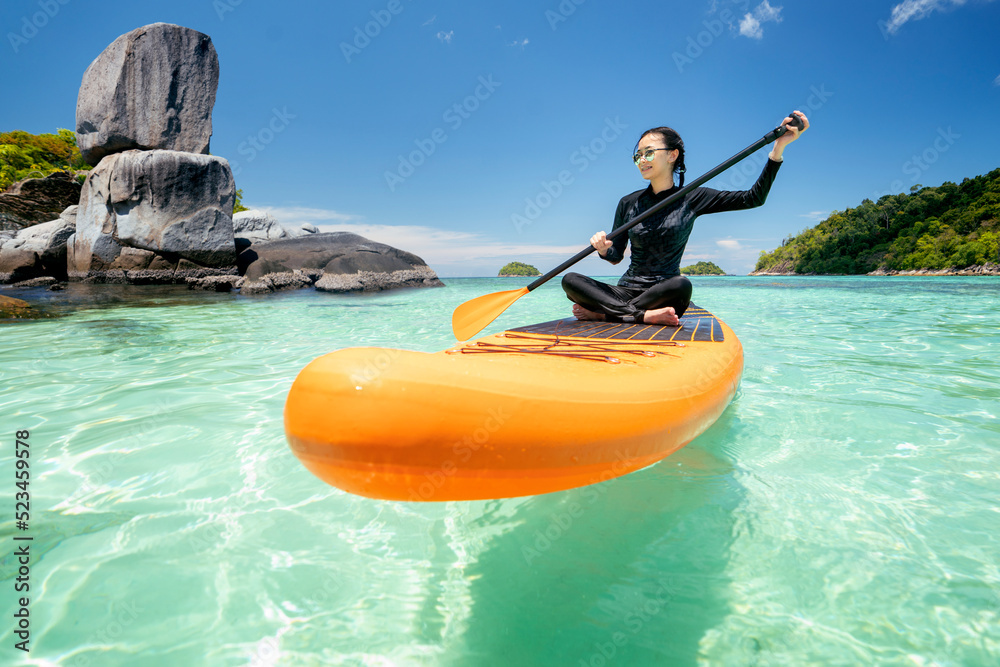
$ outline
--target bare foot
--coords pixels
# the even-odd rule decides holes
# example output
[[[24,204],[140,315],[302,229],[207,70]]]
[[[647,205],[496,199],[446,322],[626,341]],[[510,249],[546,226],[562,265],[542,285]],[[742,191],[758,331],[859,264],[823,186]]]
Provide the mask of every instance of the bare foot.
[[[666,307],[659,309],[645,311],[643,322],[649,324],[656,324],[672,326],[680,326],[680,321],[673,307]]]
[[[587,309],[575,303],[572,307],[573,314],[578,320],[589,321],[604,321],[606,316],[602,313],[598,313]]]

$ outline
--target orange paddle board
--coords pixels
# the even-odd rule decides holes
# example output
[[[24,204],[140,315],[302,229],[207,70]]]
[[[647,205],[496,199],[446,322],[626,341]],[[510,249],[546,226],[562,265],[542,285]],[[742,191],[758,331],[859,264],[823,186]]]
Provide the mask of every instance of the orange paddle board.
[[[703,309],[691,305],[678,327],[557,320],[491,335],[435,353],[371,347],[342,349],[317,358],[299,373],[287,397],[284,415],[286,436],[293,452],[315,476],[345,491],[372,498],[412,501],[493,499],[547,493],[595,483],[635,471],[663,459],[701,434],[720,416],[735,395],[743,369],[743,348],[730,327]]]

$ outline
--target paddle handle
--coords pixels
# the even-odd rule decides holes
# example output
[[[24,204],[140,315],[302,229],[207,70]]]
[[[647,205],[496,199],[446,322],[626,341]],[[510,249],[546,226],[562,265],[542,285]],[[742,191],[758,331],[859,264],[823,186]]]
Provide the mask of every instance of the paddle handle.
[[[672,195],[608,234],[606,238],[610,240],[628,232],[632,228],[670,205],[707,181],[741,161],[764,146],[774,141],[788,131],[787,127],[783,124],[768,133],[763,137],[735,155],[703,175],[695,179]],[[555,268],[538,278],[527,286],[528,291],[532,291],[588,256],[596,250],[592,245],[587,247]],[[802,120],[792,112],[792,117],[797,128],[801,130],[804,126]]]

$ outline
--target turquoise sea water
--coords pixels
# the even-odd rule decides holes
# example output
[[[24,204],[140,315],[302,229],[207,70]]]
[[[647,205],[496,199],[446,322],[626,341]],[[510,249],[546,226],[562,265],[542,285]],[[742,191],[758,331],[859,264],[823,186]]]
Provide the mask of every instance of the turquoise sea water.
[[[996,665],[1000,658],[1000,278],[696,278],[695,301],[729,322],[743,343],[747,363],[740,392],[719,421],[698,440],[653,467],[601,485],[522,499],[438,504],[383,502],[347,495],[313,478],[289,452],[282,429],[283,400],[297,372],[314,357],[345,346],[373,345],[435,351],[451,345],[450,316],[455,306],[474,296],[527,284],[519,279],[449,279],[445,288],[360,296],[297,292],[257,298],[162,288],[71,287],[67,292],[12,291],[56,318],[0,323],[0,477],[3,481],[0,663],[43,665]],[[555,283],[520,299],[489,331],[566,316],[569,306]],[[30,654],[17,651],[14,539],[30,535]],[[30,430],[30,520],[27,532],[14,526],[14,437],[17,430]]]

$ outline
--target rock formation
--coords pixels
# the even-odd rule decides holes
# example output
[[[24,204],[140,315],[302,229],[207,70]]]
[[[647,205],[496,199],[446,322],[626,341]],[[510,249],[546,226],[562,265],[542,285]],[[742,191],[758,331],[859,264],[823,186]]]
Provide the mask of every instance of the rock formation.
[[[311,234],[319,233],[319,229],[310,223],[302,223],[299,227],[295,228],[289,227],[285,227],[286,231],[290,237],[294,237],[307,236]]]
[[[963,268],[952,267],[943,269],[892,270],[881,267],[866,274],[870,276],[995,276],[1000,275],[1000,263],[987,263],[980,265],[974,265]]]
[[[285,289],[296,289],[314,284],[319,290],[340,292],[355,291],[374,291],[402,287],[443,286],[434,271],[418,256],[347,232],[332,232],[279,240],[254,246],[242,252],[238,260],[245,279],[242,289],[243,294],[263,293]]]
[[[299,237],[320,232],[317,228],[307,222],[296,228],[290,228],[283,225],[271,214],[261,210],[252,209],[233,214],[234,237],[236,241],[237,255],[251,245],[289,238]]]
[[[218,60],[209,36],[177,25],[158,23],[139,28],[118,38],[96,58],[84,74],[77,105],[77,143],[85,159],[96,167],[89,174],[80,197],[76,232],[68,248],[68,277],[103,282],[182,282],[186,279],[236,273],[232,213],[235,196],[233,177],[227,160],[208,155],[212,113],[218,80]]]
[[[26,228],[17,232],[0,233],[0,283],[18,282],[44,276],[51,276],[65,281],[67,275],[67,242],[74,232],[75,206],[67,209],[63,217]]]
[[[183,278],[235,272],[235,246],[230,212],[235,200],[235,186],[228,162],[222,158],[175,151],[133,151],[107,156],[87,177],[77,217],[76,231],[68,259],[69,278],[117,282],[183,282]]]
[[[210,37],[194,30],[166,23],[157,23],[141,27],[119,37],[100,54],[85,71],[79,92],[76,110],[77,143],[82,156],[90,165],[96,165],[104,156],[130,149],[161,149],[207,154],[212,130],[211,115],[215,100],[219,74],[218,58]]]
[[[290,237],[288,232],[270,213],[252,209],[233,214],[234,235],[237,240],[237,246],[243,246],[240,250],[253,244],[258,244]]]
[[[30,281],[31,285],[49,285],[52,278],[117,283],[185,283],[194,289],[258,293],[311,286],[328,291],[373,291],[399,287],[442,286],[435,273],[418,256],[345,232],[321,234],[312,224],[288,229],[266,213],[251,211],[236,216],[235,229],[232,212],[236,190],[230,166],[225,159],[207,155],[219,69],[217,57],[209,36],[175,25],[156,23],[120,36],[91,63],[84,75],[77,102],[77,143],[85,159],[93,166],[81,190],[74,181],[73,199],[80,205],[32,214],[51,221],[26,230],[0,231],[0,282]],[[61,210],[60,220],[50,219]]]
[[[53,220],[69,206],[77,203],[80,197],[81,187],[72,175],[64,172],[56,172],[44,178],[35,178],[23,180],[13,184],[6,192],[0,193],[0,230],[17,230],[31,225]]]

